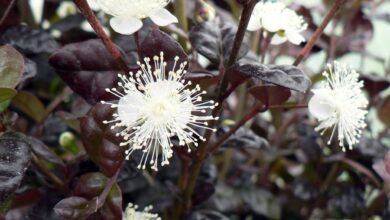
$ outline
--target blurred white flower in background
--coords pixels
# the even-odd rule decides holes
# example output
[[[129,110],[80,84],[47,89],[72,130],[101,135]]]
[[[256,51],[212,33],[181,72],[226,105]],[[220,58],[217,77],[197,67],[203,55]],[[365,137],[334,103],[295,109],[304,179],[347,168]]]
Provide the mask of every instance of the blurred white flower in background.
[[[362,90],[363,82],[359,80],[359,74],[348,66],[334,61],[333,66],[328,63],[329,72],[324,72],[323,74],[328,80],[322,84],[320,88],[311,90],[314,94],[314,95],[309,102],[308,108],[310,113],[319,120],[319,124],[316,128],[317,131],[322,131],[321,135],[331,127],[332,131],[328,144],[330,143],[337,128],[339,144],[345,152],[344,142],[348,143],[349,149],[352,149],[353,145],[359,142],[359,139],[361,135],[361,130],[366,126],[365,117],[368,112],[366,109],[368,102]]]
[[[170,0],[95,0],[98,4],[102,11],[108,14],[113,16],[110,20],[110,24],[113,30],[121,34],[130,35],[137,31],[143,26],[142,19],[149,17],[156,24],[160,26],[165,26],[174,23],[178,22],[177,18],[168,11],[163,7],[167,6]]]
[[[262,28],[269,33],[274,34],[271,40],[271,44],[280,44],[286,42],[287,40],[294,44],[298,45],[306,40],[304,38],[300,33],[307,29],[307,24],[304,20],[302,16],[297,15],[296,12],[286,7],[286,5],[280,2],[264,2],[262,1],[257,3],[254,9],[250,20],[248,25],[247,30],[252,31],[258,30]]]
[[[152,206],[145,207],[143,211],[137,211],[138,207],[138,206],[131,203],[129,203],[125,211],[123,218],[123,220],[161,220],[161,218],[157,215],[159,214],[150,213],[151,209],[152,211]]]
[[[119,127],[124,129],[116,135],[123,137],[123,142],[119,145],[123,146],[130,145],[129,149],[126,152],[128,158],[135,150],[142,150],[143,154],[138,168],[146,169],[146,165],[150,157],[150,164],[152,169],[157,170],[160,150],[162,155],[161,162],[162,166],[169,164],[169,159],[173,154],[171,138],[176,137],[178,142],[177,146],[186,146],[190,152],[189,144],[198,145],[198,139],[205,140],[196,129],[198,128],[209,129],[207,121],[218,119],[211,116],[203,116],[209,109],[213,109],[217,104],[213,101],[203,101],[202,96],[206,92],[201,90],[199,85],[192,87],[191,81],[185,82],[183,76],[186,72],[184,69],[187,62],[177,65],[178,57],[175,58],[173,68],[167,71],[162,51],[160,55],[152,58],[145,58],[143,63],[138,63],[141,69],[135,75],[131,72],[129,76],[119,75],[121,82],[117,83],[121,90],[114,88],[106,90],[119,98],[118,103],[113,103],[101,102],[111,105],[112,108],[117,108],[117,112],[112,121],[104,121],[105,124],[112,123],[111,129]]]
[[[76,5],[72,2],[61,2],[61,3],[57,9],[57,14],[60,18],[64,18],[70,15],[76,14],[77,13],[77,9]]]
[[[87,0],[87,2],[90,8],[95,11],[99,11],[100,10],[100,6],[99,5],[98,0]]]

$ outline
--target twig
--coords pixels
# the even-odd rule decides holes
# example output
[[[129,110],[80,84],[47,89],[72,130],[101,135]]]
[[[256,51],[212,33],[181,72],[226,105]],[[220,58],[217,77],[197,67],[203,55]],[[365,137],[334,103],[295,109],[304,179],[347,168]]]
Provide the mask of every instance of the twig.
[[[188,30],[188,25],[186,9],[186,1],[184,0],[175,0],[174,7],[175,10],[174,11],[179,21],[179,24],[181,28],[184,32],[187,32]],[[187,46],[187,39],[182,37],[183,36],[179,36],[179,41],[180,43],[186,51],[188,49]]]
[[[313,35],[305,46],[300,52],[299,56],[298,56],[293,64],[295,66],[299,65],[302,61],[310,52],[314,46],[316,42],[322,34],[324,30],[331,20],[342,6],[346,3],[347,0],[336,0],[328,13],[320,25],[314,33]]]
[[[103,42],[107,49],[111,55],[121,68],[122,70],[126,72],[130,72],[130,70],[126,63],[125,59],[124,58],[121,53],[116,46],[109,37],[104,30],[100,22],[91,9],[88,4],[86,0],[74,0],[74,2],[81,12],[83,14],[98,36]]]
[[[64,99],[73,93],[71,89],[69,87],[65,87],[61,93],[50,103],[46,109],[45,114],[45,118],[47,118],[50,113],[60,104],[62,103]]]
[[[264,40],[265,41],[263,46],[260,47],[262,47],[261,50],[261,55],[260,62],[262,63],[266,62],[265,61],[266,54],[271,43],[271,40],[273,36],[273,34],[269,32],[267,32],[267,35]]]
[[[248,4],[244,6],[241,17],[236,36],[235,37],[233,46],[231,54],[229,58],[228,64],[227,66],[229,67],[235,63],[242,43],[244,38],[249,21],[251,17],[251,15],[255,5],[256,5],[256,1],[255,0],[251,0]]]
[[[100,195],[99,194],[98,201],[98,207],[97,209],[101,208],[104,204],[108,195],[112,188],[112,187],[116,182],[119,174],[122,168],[125,163],[124,161],[120,167],[119,167],[114,176],[111,177],[106,184],[105,188],[104,189]]]
[[[228,67],[232,66],[236,61],[241,47],[242,42],[243,42],[248,24],[251,17],[252,12],[255,6],[257,1],[256,0],[252,0],[245,5],[241,16],[240,21],[237,32],[235,36],[235,37],[232,50],[228,61],[227,66]],[[220,94],[225,91],[227,86],[228,86],[228,80],[226,76],[223,76],[220,90]]]
[[[294,109],[299,108],[306,108],[309,106],[306,104],[285,104],[283,105],[273,105],[268,107],[269,109],[273,109],[288,108]]]
[[[4,12],[4,13],[0,20],[0,27],[1,27],[4,21],[5,21],[9,14],[16,1],[17,0],[11,0],[11,1]]]
[[[140,44],[139,33],[138,31],[134,33],[134,39],[136,46],[137,53],[139,61],[141,58],[141,51]]]
[[[224,142],[240,128],[244,125],[251,119],[256,116],[259,112],[262,112],[268,109],[267,108],[265,105],[257,105],[246,115],[232,128],[226,133],[215,143],[208,149],[208,153],[210,154],[216,151]],[[200,159],[204,159],[206,158],[202,158]]]
[[[237,82],[236,82],[230,86],[231,87],[227,89],[221,97],[221,100],[224,100],[232,94],[236,89],[237,88],[248,79],[246,78],[242,80],[240,80]]]
[[[192,166],[190,171],[189,180],[184,182],[188,183],[183,194],[185,200],[181,203],[177,203],[173,219],[178,219],[182,218],[183,213],[184,209],[189,208],[191,203],[191,199],[193,192],[195,188],[197,177],[198,177],[205,158],[207,154],[207,147],[210,139],[212,135],[212,130],[208,129],[205,133],[204,138],[206,139],[198,148],[194,164]],[[228,67],[234,64],[237,58],[238,53],[244,38],[245,32],[251,15],[254,7],[256,3],[256,0],[251,0],[248,4],[244,6],[238,29],[235,37],[232,50],[230,54],[229,61],[227,65]],[[219,115],[223,104],[224,99],[223,95],[225,91],[228,84],[228,80],[225,73],[225,68],[220,68],[220,75],[222,76],[222,80],[220,88],[218,91],[217,98],[219,105],[213,110],[212,115],[215,116]],[[210,127],[214,128],[216,124],[216,120],[210,121]],[[221,65],[223,63],[221,60]]]
[[[65,191],[66,192],[70,192],[70,190],[62,180],[51,172],[45,165],[41,163],[37,156],[33,153],[32,154],[32,162],[41,173],[54,184],[57,188]]]

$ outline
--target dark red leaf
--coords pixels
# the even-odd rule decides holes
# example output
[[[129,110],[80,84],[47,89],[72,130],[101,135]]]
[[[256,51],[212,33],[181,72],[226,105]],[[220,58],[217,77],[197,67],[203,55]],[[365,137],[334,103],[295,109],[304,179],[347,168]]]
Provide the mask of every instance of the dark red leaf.
[[[89,200],[99,196],[103,191],[107,184],[108,178],[103,175],[104,174],[98,173],[88,173],[82,176],[81,176],[80,180],[75,189],[74,192],[75,195],[83,197]],[[118,185],[114,184],[109,193],[104,204],[98,211],[98,212],[90,216],[89,219],[122,219],[122,194],[120,189]]]
[[[110,129],[110,126],[102,123],[105,120],[110,120],[115,110],[108,105],[99,103],[92,108],[89,112],[88,115],[81,120],[81,138],[85,148],[87,152],[93,161],[98,165],[101,170],[101,172],[107,176],[113,176],[125,158],[125,147],[120,147],[119,144],[122,138],[115,136],[115,130]]]
[[[262,86],[255,86],[249,89],[249,91],[253,96],[264,104],[268,106],[279,105],[283,103],[288,100],[291,95],[291,94],[290,90],[284,87],[271,85],[264,85]]]
[[[50,57],[49,62],[56,70],[60,76],[69,86],[73,91],[81,96],[89,103],[93,105],[102,100],[113,100],[117,98],[104,90],[107,88],[111,88],[115,87],[118,80],[117,74],[121,72],[120,67],[116,65],[116,63],[100,40],[90,40],[82,42],[69,44],[59,50]]]
[[[146,37],[142,43],[140,50],[143,58],[148,57],[152,59],[155,56],[159,56],[162,51],[164,54],[164,59],[167,63],[166,69],[171,70],[173,67],[174,59],[177,55],[179,58],[178,64],[183,62],[188,61],[188,57],[179,43],[173,38],[167,34],[157,29],[153,29]]]
[[[72,196],[74,197],[65,198],[55,205],[54,210],[57,214],[67,219],[84,219],[93,213],[96,212],[97,208],[98,200],[96,196],[93,200],[88,200],[82,197]]]

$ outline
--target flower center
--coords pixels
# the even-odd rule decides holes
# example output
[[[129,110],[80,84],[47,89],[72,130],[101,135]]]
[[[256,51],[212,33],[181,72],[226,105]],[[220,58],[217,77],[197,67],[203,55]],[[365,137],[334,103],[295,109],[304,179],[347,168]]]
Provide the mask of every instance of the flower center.
[[[146,87],[145,93],[147,100],[146,112],[145,117],[152,122],[156,126],[164,124],[169,124],[173,120],[174,120],[180,115],[180,111],[182,103],[180,100],[180,96],[177,90],[182,86],[179,82],[163,80],[165,81],[158,81],[160,82],[151,83]]]
[[[151,112],[152,114],[148,117],[151,117],[155,119],[156,120],[160,121],[166,119],[170,115],[168,111],[169,107],[165,101],[163,101],[155,103],[153,108]]]

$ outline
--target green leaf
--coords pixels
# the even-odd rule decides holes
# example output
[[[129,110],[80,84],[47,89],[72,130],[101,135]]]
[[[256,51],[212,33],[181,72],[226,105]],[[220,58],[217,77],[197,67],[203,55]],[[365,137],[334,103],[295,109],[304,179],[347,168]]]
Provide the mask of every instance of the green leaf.
[[[13,98],[12,103],[13,105],[25,114],[34,119],[37,123],[41,123],[45,117],[46,113],[45,112],[45,108],[41,101],[35,96],[27,92],[21,91]]]
[[[0,87],[13,88],[18,84],[21,79],[23,73],[24,67],[24,60],[22,55],[15,49],[11,46],[7,45],[0,47]]]
[[[12,101],[8,100],[6,101],[0,102],[0,113],[5,111],[7,109],[11,102]]]
[[[11,88],[0,88],[0,102],[2,102],[10,99],[16,95],[17,91]],[[1,84],[1,80],[0,82]]]

